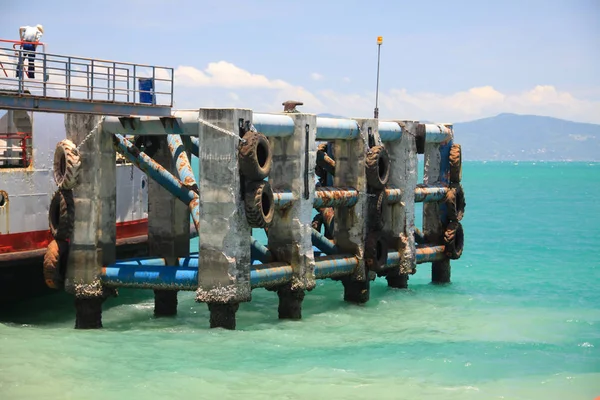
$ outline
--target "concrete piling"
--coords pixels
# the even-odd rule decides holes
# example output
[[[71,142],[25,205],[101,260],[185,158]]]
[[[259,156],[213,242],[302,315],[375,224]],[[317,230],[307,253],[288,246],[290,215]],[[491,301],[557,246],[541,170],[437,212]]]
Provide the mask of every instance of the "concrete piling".
[[[277,261],[287,263],[292,266],[293,275],[290,283],[277,288],[279,303],[278,311],[280,319],[301,319],[301,304],[306,291],[312,290],[315,286],[314,268],[315,264],[311,236],[312,229],[311,224],[315,191],[314,171],[316,156],[316,116],[299,113],[289,113],[289,117],[294,121],[294,134],[287,136],[269,136],[273,157],[273,164],[269,178],[269,182],[274,192],[289,192],[293,198],[300,200],[291,202],[286,208],[277,210],[272,224],[268,229],[268,246]]]
[[[335,175],[333,179],[334,187],[352,187],[363,195],[358,197],[357,203],[353,207],[343,206],[334,206],[335,218],[334,234],[336,245],[340,252],[352,254],[358,258],[358,265],[350,275],[345,276],[341,279],[344,289],[344,301],[354,303],[365,303],[369,300],[370,292],[370,281],[369,272],[365,264],[365,249],[364,245],[367,232],[367,219],[371,217],[368,208],[368,201],[366,171],[366,157],[369,147],[369,136],[378,138],[377,127],[377,119],[365,119],[355,121],[359,128],[358,133],[353,137],[333,141],[333,152],[335,156]]]
[[[178,257],[183,257],[189,254],[190,213],[188,207],[154,180],[150,179],[148,183],[148,255],[165,258],[167,265],[175,265]],[[172,155],[166,135],[152,137],[153,146],[155,146],[153,158],[155,162],[159,164],[173,175],[178,176],[176,161]],[[156,317],[177,315],[177,290],[154,289],[155,302],[154,313]]]
[[[252,119],[252,111],[244,109],[201,109],[194,112],[198,121],[207,121],[198,123],[200,175],[198,183],[200,196],[200,212],[198,288],[196,292],[196,301],[207,303],[210,311],[210,326],[235,329],[235,314],[240,302],[251,301],[250,269],[251,263],[251,228],[246,218],[243,199],[244,191],[244,179],[239,168],[237,157],[241,136],[249,129]]]
[[[451,126],[444,125],[418,124],[415,131],[418,136],[424,138],[424,170],[423,181],[426,186],[449,185],[449,164],[448,160],[450,149],[453,143],[453,131]],[[423,203],[423,233],[431,243],[444,243],[444,231],[448,221],[446,206],[442,201]],[[432,283],[450,283],[450,261],[447,257],[443,259],[432,262]]]
[[[398,267],[390,270],[386,271],[386,278],[389,287],[398,288],[407,288],[409,274],[415,273],[416,263],[416,256],[414,235],[415,223],[414,205],[415,201],[415,189],[417,182],[417,157],[415,135],[416,123],[409,121],[396,121],[400,128],[401,133],[397,140],[386,142],[386,147],[390,156],[392,167],[390,173],[389,186],[397,188],[401,191],[400,202],[393,204],[388,204],[384,209],[384,218],[387,222],[386,231],[389,237],[388,246],[390,251],[397,251],[400,257]]]
[[[67,114],[65,118],[66,137],[78,146],[86,139],[79,149],[81,164],[79,171],[78,184],[73,190],[74,208],[73,234],[71,238],[65,281],[65,290],[75,295],[76,321],[74,326],[78,329],[102,328],[102,302],[115,291],[103,286],[99,277],[103,266],[114,262],[116,258],[116,172],[115,153],[111,137],[102,133],[102,127],[97,125],[100,120],[98,116]]]

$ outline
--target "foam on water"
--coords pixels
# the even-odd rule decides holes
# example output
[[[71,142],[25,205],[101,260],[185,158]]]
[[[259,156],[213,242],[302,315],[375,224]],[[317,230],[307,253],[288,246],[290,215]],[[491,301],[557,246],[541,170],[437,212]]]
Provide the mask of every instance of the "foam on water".
[[[600,266],[597,241],[600,223],[600,165],[596,163],[465,163],[463,178],[467,203],[465,219],[465,251],[461,259],[453,262],[452,285],[430,286],[430,266],[425,263],[409,281],[410,290],[388,290],[384,278],[374,282],[370,302],[360,307],[343,303],[341,283],[320,280],[316,289],[305,297],[302,321],[277,321],[277,295],[261,289],[253,291],[253,302],[240,305],[236,331],[209,330],[207,306],[195,303],[191,292],[179,294],[179,313],[176,318],[154,319],[152,292],[121,289],[119,298],[108,300],[103,313],[104,330],[74,331],[72,297],[63,294],[32,300],[0,312],[0,399],[81,399],[132,398],[159,399],[190,396],[196,398],[377,399],[592,399],[600,394]]]

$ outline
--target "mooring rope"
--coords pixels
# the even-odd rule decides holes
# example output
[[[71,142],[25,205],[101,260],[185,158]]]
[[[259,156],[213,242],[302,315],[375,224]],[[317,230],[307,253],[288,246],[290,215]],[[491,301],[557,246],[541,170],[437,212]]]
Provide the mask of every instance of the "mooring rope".
[[[233,137],[237,139],[243,143],[246,143],[246,140],[240,137],[235,133],[227,130],[223,128],[217,126],[199,117],[198,118],[198,122],[203,124],[222,133],[226,134]]]

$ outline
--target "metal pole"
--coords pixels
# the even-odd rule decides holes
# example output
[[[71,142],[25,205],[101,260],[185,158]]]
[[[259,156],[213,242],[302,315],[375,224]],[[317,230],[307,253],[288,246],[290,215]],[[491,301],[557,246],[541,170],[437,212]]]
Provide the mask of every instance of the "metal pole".
[[[379,114],[378,103],[379,80],[380,60],[380,50],[382,42],[382,38],[380,35],[377,40],[378,48],[378,53],[377,70],[377,74],[376,95],[376,102],[374,112],[374,119],[378,119]]]

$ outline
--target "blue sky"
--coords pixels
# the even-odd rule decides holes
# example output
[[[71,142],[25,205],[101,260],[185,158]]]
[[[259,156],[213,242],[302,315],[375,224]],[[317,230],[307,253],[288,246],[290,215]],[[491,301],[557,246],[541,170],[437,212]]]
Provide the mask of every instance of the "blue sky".
[[[531,113],[600,124],[600,0],[545,1],[377,1],[261,1],[107,0],[100,2],[35,0],[26,2],[3,2],[0,15],[0,38],[17,38],[19,25],[43,23],[49,52],[54,53],[171,66],[176,69],[176,108],[209,106],[250,108],[260,111],[280,111],[283,99],[304,100],[306,112],[327,112],[349,116],[372,116],[375,98],[376,36],[384,36],[381,59],[380,118],[420,119],[456,122],[489,116],[504,112]]]

